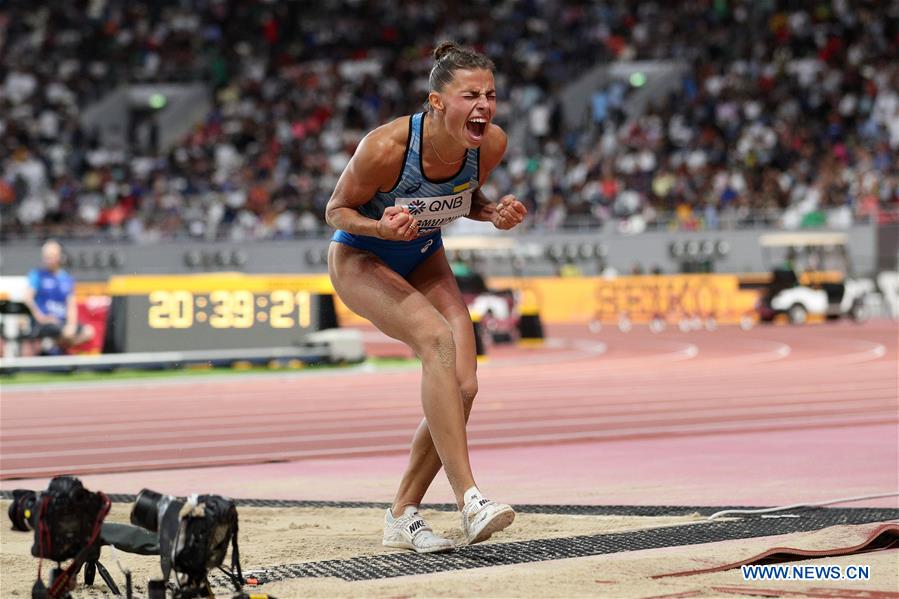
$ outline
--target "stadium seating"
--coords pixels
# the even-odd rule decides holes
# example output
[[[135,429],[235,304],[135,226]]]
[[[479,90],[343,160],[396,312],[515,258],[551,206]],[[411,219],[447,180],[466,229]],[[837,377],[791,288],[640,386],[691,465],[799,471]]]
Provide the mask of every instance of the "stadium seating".
[[[476,46],[496,60],[502,126],[527,122],[528,143],[512,147],[487,188],[489,194],[516,193],[532,210],[527,226],[536,230],[609,225],[629,234],[651,229],[710,230],[762,225],[768,227],[844,227],[860,218],[893,219],[899,207],[899,82],[897,18],[885,18],[880,3],[811,2],[571,3],[461,1],[442,5],[398,2],[263,3],[247,0],[212,2],[101,2],[36,4],[19,0],[0,8],[0,24],[6,36],[0,82],[0,233],[3,239],[101,236],[147,242],[176,238],[251,240],[324,235],[323,206],[362,134],[391,117],[417,110],[425,99],[431,47],[443,38]],[[78,119],[84,109],[124,84],[199,81],[208,87],[213,109],[182,141],[169,148],[108,147]],[[677,89],[634,117],[624,110],[630,92],[641,80],[614,81],[593,92],[590,110],[576,128],[564,125],[558,100],[559,88],[597,64],[631,60],[678,60],[689,65]]]

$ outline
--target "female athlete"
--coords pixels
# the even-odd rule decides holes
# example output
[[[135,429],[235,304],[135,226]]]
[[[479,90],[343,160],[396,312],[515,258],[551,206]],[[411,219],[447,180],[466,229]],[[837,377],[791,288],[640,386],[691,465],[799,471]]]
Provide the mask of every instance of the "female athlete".
[[[391,508],[385,515],[384,545],[425,553],[453,550],[453,542],[434,533],[418,513],[418,505],[442,465],[462,513],[462,529],[468,544],[480,542],[510,525],[516,515],[511,507],[483,497],[475,483],[468,456],[466,424],[477,390],[475,339],[470,315],[444,253],[440,228],[462,217],[491,222],[498,229],[509,229],[521,223],[528,211],[512,194],[492,203],[480,192],[485,180],[502,159],[508,142],[505,133],[491,122],[497,108],[492,61],[481,54],[446,41],[435,50],[426,112],[398,118],[370,132],[362,141],[337,184],[325,210],[328,224],[337,229],[329,249],[329,273],[336,292],[346,305],[388,335],[407,344],[421,358],[424,419],[413,436],[410,459]]]

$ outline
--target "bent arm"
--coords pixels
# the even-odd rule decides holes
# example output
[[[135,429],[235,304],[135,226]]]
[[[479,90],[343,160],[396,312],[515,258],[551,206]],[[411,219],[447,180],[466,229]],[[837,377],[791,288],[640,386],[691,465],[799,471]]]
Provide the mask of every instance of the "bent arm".
[[[28,308],[34,318],[40,322],[41,319],[44,315],[35,303],[35,291],[30,287],[24,292],[23,302]]]
[[[33,318],[39,323],[43,323],[47,322],[49,317],[39,308],[35,300],[37,291],[37,279],[30,274],[29,277],[29,283],[24,293],[23,302],[28,308]]]
[[[358,207],[368,202],[380,189],[390,186],[398,175],[402,162],[404,147],[397,145],[388,126],[377,129],[363,139],[340,178],[326,207],[325,221],[332,227],[357,235],[380,237],[379,221],[366,217],[358,212]]]
[[[496,209],[496,204],[492,202],[482,193],[481,189],[477,189],[472,196],[472,205],[468,218],[473,220],[480,221],[491,222]]]
[[[68,295],[66,302],[67,306],[66,307],[66,326],[73,328],[77,326],[78,320],[78,316],[77,301],[74,292]]]
[[[481,190],[484,184],[488,180],[489,176],[503,158],[507,147],[507,137],[504,131],[498,126],[490,124],[490,128],[481,152],[481,167],[482,175],[479,182],[479,186],[472,196],[472,205],[468,218],[473,220],[491,222],[496,210],[496,203],[489,200]]]

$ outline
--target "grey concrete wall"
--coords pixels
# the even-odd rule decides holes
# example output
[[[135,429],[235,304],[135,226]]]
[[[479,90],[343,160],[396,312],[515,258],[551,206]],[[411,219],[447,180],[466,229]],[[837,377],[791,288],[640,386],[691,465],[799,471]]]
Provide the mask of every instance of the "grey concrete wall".
[[[683,233],[650,232],[632,236],[594,232],[579,232],[538,235],[534,234],[513,236],[514,245],[510,251],[492,255],[479,263],[486,274],[499,276],[512,274],[551,275],[558,272],[558,262],[548,257],[554,247],[559,252],[587,246],[591,253],[601,254],[601,258],[579,258],[576,262],[585,275],[597,274],[603,266],[610,266],[622,273],[629,272],[636,263],[648,270],[657,265],[665,273],[680,272],[679,261],[671,255],[671,243],[726,242],[729,251],[714,261],[714,272],[763,272],[770,268],[758,243],[759,236],[771,230]],[[63,244],[70,262],[68,268],[78,280],[104,280],[115,274],[173,274],[197,272],[238,271],[253,273],[289,273],[324,272],[328,238],[246,243],[208,243],[185,241],[151,245],[98,242],[74,242]],[[873,225],[860,225],[846,231],[849,237],[849,252],[855,274],[869,276],[877,271],[877,251],[876,230]],[[21,275],[39,263],[40,248],[37,243],[0,244],[0,274],[8,276]]]

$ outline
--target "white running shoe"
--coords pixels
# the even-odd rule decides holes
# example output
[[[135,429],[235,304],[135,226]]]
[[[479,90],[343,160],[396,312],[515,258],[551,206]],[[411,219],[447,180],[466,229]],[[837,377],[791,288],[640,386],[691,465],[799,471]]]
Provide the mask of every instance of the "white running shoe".
[[[492,534],[500,531],[511,525],[515,518],[515,513],[511,506],[498,503],[482,497],[473,497],[462,509],[462,529],[469,545],[488,540]]]
[[[387,547],[407,549],[413,550],[419,553],[431,553],[451,551],[455,549],[455,545],[453,541],[435,534],[431,528],[419,514],[417,506],[407,506],[402,516],[394,517],[389,507],[386,512],[383,541],[383,545]]]

